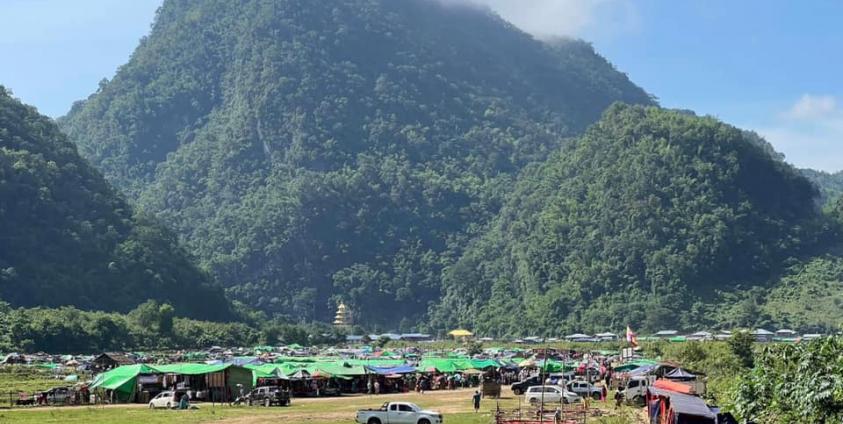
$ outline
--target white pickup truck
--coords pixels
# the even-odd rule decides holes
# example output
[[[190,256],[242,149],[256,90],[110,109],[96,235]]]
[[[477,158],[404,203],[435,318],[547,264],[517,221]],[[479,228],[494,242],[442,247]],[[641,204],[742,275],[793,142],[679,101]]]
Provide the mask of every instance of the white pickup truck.
[[[646,376],[635,376],[630,378],[624,387],[620,387],[624,395],[624,400],[628,405],[644,406],[646,397],[647,388],[651,386],[656,380],[655,376],[650,375]]]
[[[386,402],[378,409],[369,409],[357,411],[356,423],[361,424],[443,424],[443,418],[439,412],[424,410],[417,405],[405,402]]]

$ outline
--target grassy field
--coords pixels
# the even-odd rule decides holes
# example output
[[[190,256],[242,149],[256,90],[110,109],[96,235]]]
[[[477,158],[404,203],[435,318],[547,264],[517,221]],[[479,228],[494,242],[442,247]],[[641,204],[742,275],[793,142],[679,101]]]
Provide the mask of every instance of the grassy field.
[[[495,400],[483,400],[480,413],[474,414],[471,404],[471,389],[445,392],[430,392],[423,395],[411,394],[373,396],[348,396],[339,398],[295,399],[290,407],[280,408],[214,406],[202,403],[197,410],[184,411],[150,410],[143,405],[122,405],[99,407],[29,408],[0,411],[0,423],[49,423],[88,424],[109,423],[132,424],[152,424],[177,422],[187,424],[210,423],[245,424],[278,423],[332,424],[341,423],[353,423],[356,409],[378,407],[383,402],[393,400],[414,402],[423,407],[439,411],[445,415],[445,421],[450,424],[489,424],[493,422],[492,413],[496,406]],[[643,416],[638,409],[626,408],[616,411],[602,401],[593,404],[599,415],[589,419],[588,423],[605,424],[640,423]],[[502,408],[517,407],[518,399],[511,395],[499,401]]]
[[[69,384],[63,382],[64,374],[56,376],[52,370],[28,366],[4,366],[0,368],[0,405],[9,402],[2,397],[7,396],[10,391],[22,391],[26,392],[43,391],[58,386],[63,386]]]

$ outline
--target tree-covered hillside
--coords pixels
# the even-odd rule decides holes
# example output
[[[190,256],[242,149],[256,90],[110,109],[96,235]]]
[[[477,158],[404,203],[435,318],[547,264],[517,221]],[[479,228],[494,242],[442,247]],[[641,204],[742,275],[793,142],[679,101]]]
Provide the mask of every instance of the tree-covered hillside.
[[[209,278],[194,265],[173,234],[133,210],[108,184],[103,177],[79,156],[75,146],[67,141],[54,122],[19,102],[0,85],[0,299],[17,306],[48,306],[73,305],[88,309],[127,311],[150,298],[171,302],[185,316],[224,319],[231,315],[221,289],[209,286]]]
[[[440,296],[440,273],[459,254],[472,234],[496,213],[517,172],[528,162],[545,159],[566,137],[584,130],[614,101],[652,105],[650,97],[581,41],[538,42],[486,10],[429,0],[227,1],[164,1],[150,35],[144,38],[128,63],[87,100],[76,104],[60,124],[82,153],[143,208],[153,212],[174,229],[235,298],[268,311],[300,319],[329,318],[337,296],[350,303],[358,322],[395,328],[412,326]]]
[[[459,323],[487,333],[533,334],[618,329],[631,322],[652,331],[672,327],[696,328],[712,324],[712,311],[723,307],[721,293],[752,285],[770,285],[777,274],[832,233],[814,201],[816,189],[793,168],[770,155],[746,133],[713,119],[654,108],[615,105],[581,138],[543,164],[528,169],[485,235],[474,241],[459,261],[445,272],[444,302],[432,313],[437,324],[444,327]],[[775,299],[805,296],[780,290]]]
[[[815,184],[820,189],[820,204],[826,206],[830,206],[840,198],[843,193],[843,171],[832,173],[810,169],[800,169],[801,173]]]

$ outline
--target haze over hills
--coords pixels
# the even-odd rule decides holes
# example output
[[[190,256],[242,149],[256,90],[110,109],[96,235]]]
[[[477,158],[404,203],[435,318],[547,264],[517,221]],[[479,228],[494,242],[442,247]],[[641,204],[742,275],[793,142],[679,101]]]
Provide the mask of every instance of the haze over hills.
[[[140,207],[171,226],[232,297],[266,311],[303,320],[329,318],[338,297],[351,304],[359,324],[409,328],[421,322],[431,304],[439,303],[441,271],[455,260],[471,237],[497,212],[518,171],[528,163],[544,159],[562,145],[564,139],[582,131],[614,101],[652,105],[652,99],[580,40],[541,44],[491,13],[476,8],[447,6],[429,1],[336,0],[321,2],[205,1],[165,2],[150,33],[115,77],[87,100],[77,104],[59,123],[83,154]]]
[[[52,121],[11,97],[4,87],[0,87],[0,224],[0,298],[14,306],[50,306],[73,305],[87,309],[127,312],[149,299],[169,302],[184,316],[220,319],[230,318],[229,305],[219,287],[213,287],[207,275],[199,270],[189,255],[179,246],[176,236],[149,217],[135,212],[98,172],[85,161]]]

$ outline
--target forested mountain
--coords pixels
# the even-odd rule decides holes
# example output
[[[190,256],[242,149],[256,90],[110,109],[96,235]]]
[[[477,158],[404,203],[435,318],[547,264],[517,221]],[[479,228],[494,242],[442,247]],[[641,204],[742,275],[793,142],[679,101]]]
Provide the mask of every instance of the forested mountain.
[[[809,169],[800,169],[801,173],[810,180],[820,189],[820,203],[823,205],[831,205],[843,196],[843,171],[839,171],[835,173],[831,173]]]
[[[457,263],[445,272],[443,302],[432,315],[439,326],[468,325],[483,333],[525,334],[622,328],[631,322],[653,331],[675,326],[689,329],[712,324],[716,310],[728,308],[728,300],[720,295],[752,286],[770,287],[786,266],[798,264],[799,257],[827,245],[834,232],[814,201],[816,188],[790,166],[772,156],[749,134],[710,118],[700,118],[687,113],[615,104],[595,126],[545,163],[528,168],[485,235],[474,241]],[[804,280],[798,273],[820,267],[830,285],[838,286],[839,269],[814,262],[783,281]],[[783,288],[771,299],[795,298],[809,294]]]
[[[175,235],[134,211],[108,184],[102,176],[79,156],[75,146],[66,140],[53,121],[19,102],[0,85],[0,299],[16,306],[45,306],[74,305],[82,308],[125,312],[150,299],[168,301],[184,316],[224,319],[231,316],[221,289],[209,286],[209,278],[196,267],[178,243]]]
[[[95,95],[75,105],[60,124],[84,155],[135,202],[170,225],[235,298],[267,311],[303,320],[330,318],[336,297],[350,303],[359,323],[408,328],[427,312],[430,302],[439,300],[442,269],[452,263],[474,233],[497,212],[518,171],[527,163],[544,159],[568,137],[584,130],[614,101],[652,105],[653,100],[582,41],[538,42],[486,10],[427,0],[225,1],[164,1],[150,33],[112,80],[103,82]]]

